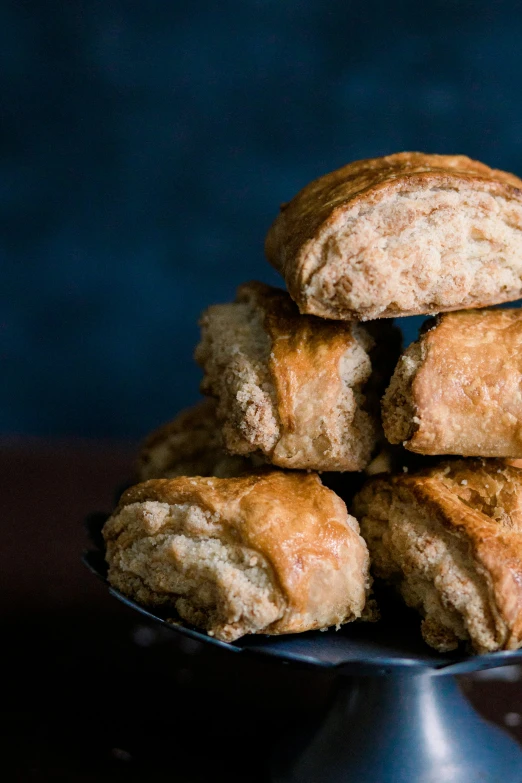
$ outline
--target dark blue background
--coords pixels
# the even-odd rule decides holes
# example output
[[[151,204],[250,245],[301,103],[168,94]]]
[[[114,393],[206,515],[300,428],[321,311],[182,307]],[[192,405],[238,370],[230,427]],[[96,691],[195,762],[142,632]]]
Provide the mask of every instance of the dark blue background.
[[[137,437],[196,398],[199,374],[190,357],[198,336],[197,317],[208,303],[230,299],[237,284],[246,279],[279,280],[263,259],[263,237],[279,206],[309,180],[350,160],[408,149],[469,155],[522,174],[522,8],[520,2],[443,0],[400,2],[369,0],[221,0],[192,2],[93,0],[0,2],[0,249],[2,262],[0,432],[11,433]]]

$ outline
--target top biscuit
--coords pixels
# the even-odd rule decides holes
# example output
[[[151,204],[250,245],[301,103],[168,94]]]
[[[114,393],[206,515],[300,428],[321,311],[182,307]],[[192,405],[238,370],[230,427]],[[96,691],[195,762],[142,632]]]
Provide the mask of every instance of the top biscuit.
[[[361,320],[432,313],[485,306],[514,300],[522,296],[522,180],[512,174],[497,170],[463,156],[449,156],[407,152],[355,162],[311,182],[283,207],[268,233],[265,247],[268,260],[284,276],[288,290],[301,312],[338,320]]]

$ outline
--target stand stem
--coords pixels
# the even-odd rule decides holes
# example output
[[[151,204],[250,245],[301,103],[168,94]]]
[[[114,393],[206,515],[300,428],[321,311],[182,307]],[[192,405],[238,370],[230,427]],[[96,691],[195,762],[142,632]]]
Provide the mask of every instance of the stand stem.
[[[479,716],[464,697],[453,677],[406,673],[398,675],[348,678],[340,677],[340,687],[325,720],[310,741],[303,745],[294,760],[280,768],[273,779],[277,783],[480,783],[522,783],[522,749],[508,735]]]

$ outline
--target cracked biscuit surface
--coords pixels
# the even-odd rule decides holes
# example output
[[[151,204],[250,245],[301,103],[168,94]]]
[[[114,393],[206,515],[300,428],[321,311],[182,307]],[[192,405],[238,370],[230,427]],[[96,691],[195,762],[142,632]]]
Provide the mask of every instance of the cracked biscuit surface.
[[[393,444],[402,443],[408,450],[427,455],[452,455],[522,458],[522,309],[498,309],[464,311],[442,315],[427,324],[419,339],[409,347],[399,361],[382,402],[382,420],[387,439]]]
[[[267,236],[265,247],[268,261],[281,273],[301,312],[331,319],[367,319],[432,313],[491,305],[522,297],[522,180],[512,174],[492,169],[463,155],[434,155],[415,152],[405,152],[383,157],[357,161],[311,182],[281,209]]]
[[[226,449],[233,454],[261,454],[272,464],[285,468],[327,471],[353,471],[363,469],[369,462],[381,432],[378,400],[391,374],[399,348],[400,333],[392,324],[382,322],[365,326],[354,323],[329,322],[310,316],[301,316],[287,293],[260,283],[248,283],[240,287],[235,303],[211,306],[201,318],[202,338],[195,355],[205,374],[201,390],[217,399],[216,414],[222,425],[223,438]]]
[[[336,494],[324,487],[316,474],[262,471],[233,478],[180,478],[151,480],[128,489],[104,528],[110,585],[143,604],[171,609],[187,622],[197,626],[219,639],[231,642],[248,633],[283,634],[339,625],[361,617],[370,588],[368,549],[359,532],[358,522],[347,513],[346,506]]]
[[[353,507],[370,552],[373,574],[398,590],[408,605],[418,610],[423,617],[422,633],[426,642],[440,651],[455,649],[460,641],[467,641],[476,653],[516,649],[522,646],[522,473],[500,460],[469,459],[446,461],[413,475],[380,476],[370,480],[354,499]]]

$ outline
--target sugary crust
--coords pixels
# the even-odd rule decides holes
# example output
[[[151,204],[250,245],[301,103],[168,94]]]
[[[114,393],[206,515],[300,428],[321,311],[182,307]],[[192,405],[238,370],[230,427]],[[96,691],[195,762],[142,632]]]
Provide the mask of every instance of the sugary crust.
[[[494,169],[464,156],[431,155],[414,152],[405,152],[384,157],[357,161],[319,178],[308,185],[286,204],[268,232],[265,248],[268,261],[283,275],[290,293],[302,312],[332,319],[366,319],[438,312],[466,307],[478,307],[516,299],[521,295],[522,262],[517,261],[522,245],[518,237],[522,226],[522,180],[512,174]],[[419,225],[420,240],[414,233]],[[469,237],[457,236],[469,231]]]
[[[248,283],[239,288],[236,304],[211,306],[201,319],[202,341],[196,352],[196,358],[206,372],[201,390],[218,398],[217,414],[223,425],[224,441],[228,452],[244,454],[260,452],[273,464],[288,468],[339,471],[361,470],[369,461],[380,431],[379,415],[374,403],[382,391],[391,371],[386,366],[399,348],[399,333],[392,325],[382,324],[366,328],[357,324],[328,322],[311,316],[302,317],[287,293],[259,283]],[[386,341],[386,352],[371,380],[373,359]]]
[[[469,639],[476,652],[501,649],[516,649],[522,645],[522,473],[498,460],[469,460],[442,461],[438,466],[417,473],[380,477],[369,481],[352,504],[369,547],[376,575],[389,579],[397,586],[409,604],[417,607],[425,616],[423,631],[427,642],[438,647],[436,634],[440,633],[440,649],[448,649],[461,639]],[[422,593],[419,588],[430,569],[430,553],[439,544],[444,553],[437,571],[430,573],[430,594],[425,584]],[[480,611],[456,609],[466,591],[483,605]],[[402,534],[412,524],[423,527],[424,539],[418,538],[413,546]],[[448,576],[454,567],[455,573],[451,580]]]
[[[522,456],[522,310],[463,311],[439,316],[401,358],[383,399],[382,409],[385,434],[391,443],[402,442],[407,449],[422,454],[451,454],[469,456],[502,457],[518,458]]]
[[[283,596],[278,618],[267,627],[258,628],[258,632],[274,634],[297,632],[343,623],[361,616],[369,589],[369,559],[366,545],[360,535],[357,521],[348,515],[343,501],[323,485],[316,474],[264,471],[235,478],[180,478],[152,480],[133,487],[126,491],[104,529],[110,568],[109,577],[118,588],[131,595],[146,596],[149,603],[165,603],[165,596],[151,590],[139,592],[131,565],[128,579],[119,565],[122,552],[136,552],[144,540],[151,537],[159,543],[170,533],[169,509],[195,509],[207,519],[203,537],[217,539],[228,551],[243,549],[261,561],[271,583],[275,604]],[[209,631],[229,641],[249,631],[236,619],[234,625],[211,627],[202,615],[198,621]],[[159,522],[142,514],[143,521],[122,522],[128,510],[148,508],[166,509]],[[162,568],[184,570],[183,562],[176,567],[168,554]],[[227,592],[226,569],[220,590]],[[190,566],[198,578],[197,563]],[[176,594],[168,598],[175,605]],[[193,538],[202,538],[199,531]]]
[[[214,476],[222,478],[236,476],[254,467],[251,459],[235,455],[229,455],[225,450],[220,427],[217,421],[215,400],[208,398],[198,404],[181,412],[176,418],[160,427],[150,434],[143,443],[137,460],[136,471],[138,481],[144,481],[155,478],[172,478],[178,476]]]

